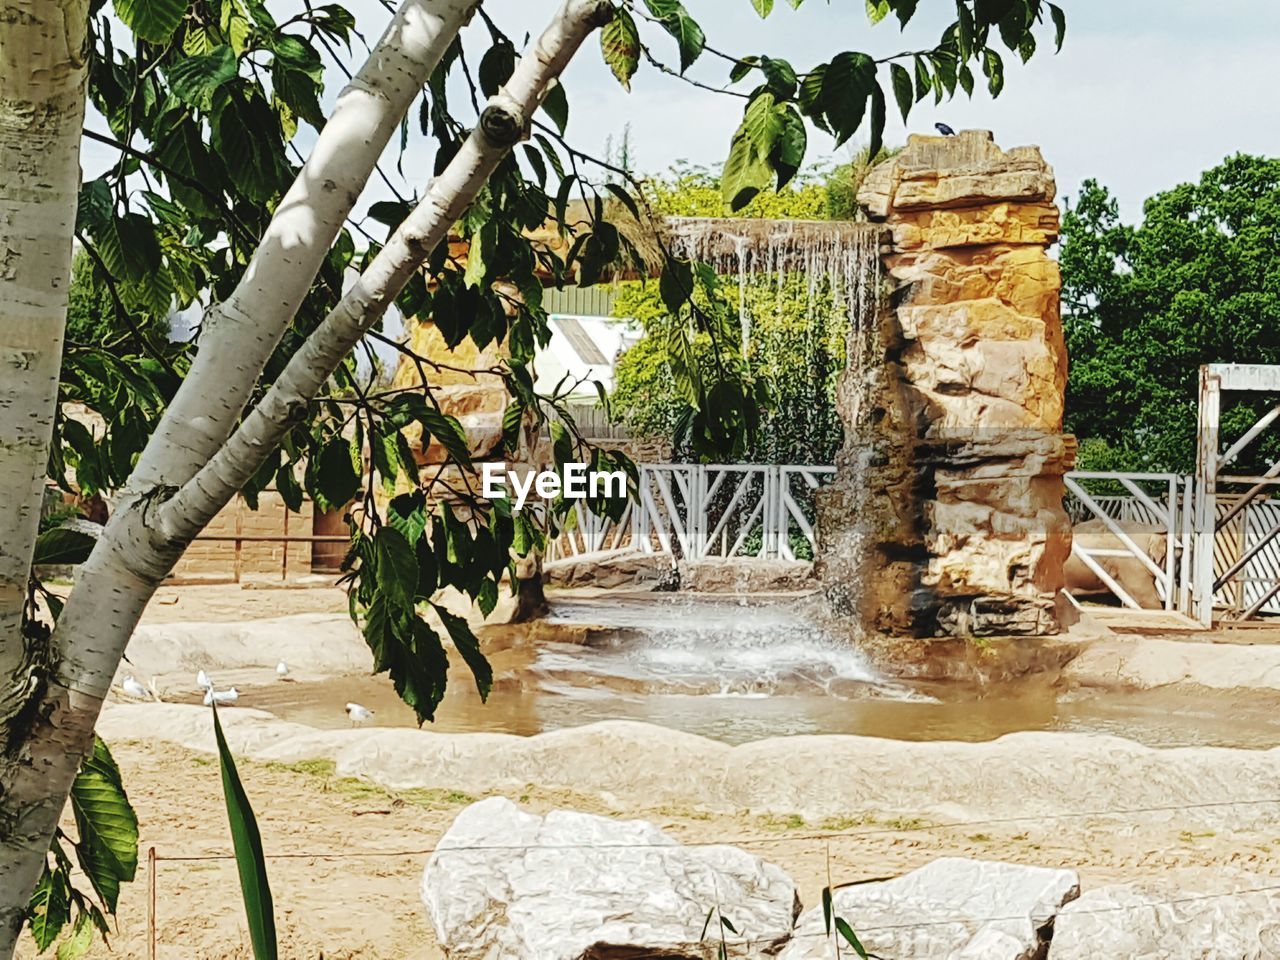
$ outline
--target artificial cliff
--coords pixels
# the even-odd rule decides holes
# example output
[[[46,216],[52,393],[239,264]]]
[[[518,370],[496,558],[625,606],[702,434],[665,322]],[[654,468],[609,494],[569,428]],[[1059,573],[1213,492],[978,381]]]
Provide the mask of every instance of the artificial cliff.
[[[966,131],[953,138],[913,136],[902,153],[871,171],[857,197],[871,219],[886,227],[881,259],[889,290],[883,309],[854,332],[862,364],[851,364],[838,401],[848,434],[836,482],[820,502],[821,576],[837,609],[877,632],[912,636],[1047,635],[1060,630],[1057,600],[1071,537],[1063,506],[1063,474],[1074,461],[1074,440],[1061,432],[1067,361],[1059,312],[1060,271],[1046,251],[1058,234],[1054,177],[1035,146],[1001,150],[986,131]]]

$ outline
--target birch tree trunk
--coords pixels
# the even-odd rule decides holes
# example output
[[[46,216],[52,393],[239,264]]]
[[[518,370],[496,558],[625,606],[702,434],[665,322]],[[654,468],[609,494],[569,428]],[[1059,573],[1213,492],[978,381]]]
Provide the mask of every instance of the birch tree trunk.
[[[236,290],[205,317],[196,359],[133,471],[122,499],[126,501],[158,488],[182,486],[218,450],[234,428],[265,365],[296,314],[340,228],[358,198],[386,145],[461,28],[469,21],[480,0],[405,0],[361,69],[341,93],[306,163],[281,201]]]
[[[59,383],[79,182],[79,146],[86,100],[88,0],[13,0],[0,15],[0,488],[7,498],[0,513],[0,769],[16,761],[2,733],[30,702],[49,654],[46,642],[22,636],[22,612],[42,503]],[[7,956],[24,915],[9,897],[0,897],[0,956]],[[4,847],[16,825],[4,801],[4,781],[0,778],[0,891],[13,887]]]
[[[365,332],[375,324],[432,250],[443,240],[509,150],[527,135],[532,114],[590,31],[612,18],[609,0],[565,0],[554,21],[520,62],[507,85],[487,105],[474,132],[349,291],[291,359],[263,399],[234,432],[202,423],[197,441],[178,440],[171,464],[158,446],[150,484],[134,484],[133,497],[120,505],[81,572],[52,639],[59,656],[57,675],[42,698],[24,747],[40,764],[0,768],[0,788],[9,786],[0,813],[22,818],[21,843],[0,841],[0,864],[15,864],[0,891],[0,911],[25,902],[38,877],[41,863],[82,755],[91,747],[93,726],[133,628],[153,593],[195,535],[250,478]],[[259,332],[230,334],[224,315],[220,318],[219,347],[228,359],[223,373],[245,377],[244,355],[263,349]],[[260,368],[249,378],[246,397],[258,378]],[[195,475],[173,484],[186,471]],[[193,416],[204,415],[193,402]]]

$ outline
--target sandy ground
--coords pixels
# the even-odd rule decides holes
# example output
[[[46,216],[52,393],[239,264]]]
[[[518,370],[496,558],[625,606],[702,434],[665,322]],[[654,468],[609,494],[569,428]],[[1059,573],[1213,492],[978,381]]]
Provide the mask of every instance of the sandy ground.
[[[947,854],[1077,868],[1085,886],[1157,878],[1185,891],[1216,892],[1263,877],[1280,876],[1280,820],[1235,830],[1187,829],[1187,823],[1157,817],[994,820],[957,827],[884,813],[805,819],[797,815],[712,813],[688,807],[658,806],[531,787],[507,794],[536,812],[561,807],[654,821],[679,839],[735,843],[777,863],[796,879],[806,908],[818,904],[822,886],[895,875]],[[245,760],[240,771],[257,810],[270,865],[283,958],[427,960],[442,957],[417,895],[427,851],[471,797],[442,790],[415,789],[394,793],[370,783],[336,775],[329,762],[269,763]],[[140,819],[142,860],[137,880],[123,892],[112,950],[96,945],[90,957],[148,958],[148,906],[152,879],[155,887],[157,957],[167,960],[250,960],[249,949],[216,765],[211,756],[170,743],[116,737],[112,744]],[[344,593],[335,589],[248,589],[227,585],[161,589],[143,620],[153,625],[198,621],[222,623],[347,609]],[[1018,781],[1008,785],[1011,796],[1033,792],[1036,784]],[[159,859],[153,878],[145,853],[153,846]],[[21,960],[35,957],[29,940],[18,949]]]
[[[277,584],[163,586],[158,590],[145,611],[141,622],[146,625],[188,621],[227,622],[270,618],[307,613],[347,612],[348,608],[346,592],[335,587],[311,586],[281,586]]]
[[[606,807],[600,798],[528,789],[514,798],[537,812],[560,806],[624,817],[641,815],[682,839],[735,842],[779,864],[796,879],[805,905],[816,905],[829,872],[835,884],[901,873],[947,854],[1078,868],[1085,886],[1144,878],[1166,880],[1185,890],[1227,890],[1233,881],[1280,871],[1274,851],[1280,844],[1280,825],[1267,832],[1193,832],[1151,822],[1077,821],[994,823],[938,828],[922,821],[867,816],[808,822],[793,816],[717,815],[681,808]],[[471,797],[440,791],[411,790],[397,795],[358,780],[335,777],[329,764],[310,762],[288,765],[243,762],[241,772],[255,806],[268,852],[283,958],[431,960],[441,957],[417,893],[426,852]],[[163,743],[117,742],[114,747],[141,822],[143,865],[123,895],[112,955],[99,945],[90,956],[147,957],[148,851],[156,848],[157,956],[161,958],[250,958],[233,863],[224,859],[177,861],[169,857],[226,857],[229,843],[216,766],[210,757]],[[18,954],[24,960],[34,956],[29,943]]]

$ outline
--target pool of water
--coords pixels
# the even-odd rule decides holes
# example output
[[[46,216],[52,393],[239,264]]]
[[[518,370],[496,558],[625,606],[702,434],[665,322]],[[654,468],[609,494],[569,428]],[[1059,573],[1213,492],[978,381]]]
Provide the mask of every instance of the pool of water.
[[[559,627],[590,626],[578,642],[544,642],[506,651],[494,658],[497,680],[487,703],[482,704],[463,665],[452,668],[448,692],[431,729],[503,732],[526,735],[614,718],[650,722],[733,743],[789,734],[854,734],[912,740],[988,740],[1017,730],[1090,731],[1122,736],[1155,746],[1212,745],[1264,748],[1280,746],[1280,697],[1265,695],[1192,694],[1173,690],[1063,697],[1043,683],[1027,683],[983,691],[942,685],[915,685],[885,678],[849,642],[824,633],[797,604],[697,599],[674,594],[615,600],[563,600],[554,605],[548,621]],[[343,705],[352,700],[374,710],[378,726],[414,726],[417,721],[384,677],[353,676],[316,682],[242,685],[240,705],[266,709],[283,718],[326,729],[349,726]]]

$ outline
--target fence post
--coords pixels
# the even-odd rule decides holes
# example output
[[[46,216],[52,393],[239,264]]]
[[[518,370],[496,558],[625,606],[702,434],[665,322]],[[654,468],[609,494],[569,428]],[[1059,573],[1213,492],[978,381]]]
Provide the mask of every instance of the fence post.
[[[1196,479],[1194,604],[1196,618],[1206,627],[1212,626],[1214,598],[1214,546],[1216,527],[1216,483],[1218,463],[1221,392],[1221,381],[1206,365],[1200,368],[1200,384]]]
[[[148,960],[156,960],[157,954],[157,919],[156,915],[157,889],[156,871],[157,859],[155,846],[151,845],[148,850],[148,905],[147,914],[148,936]]]

